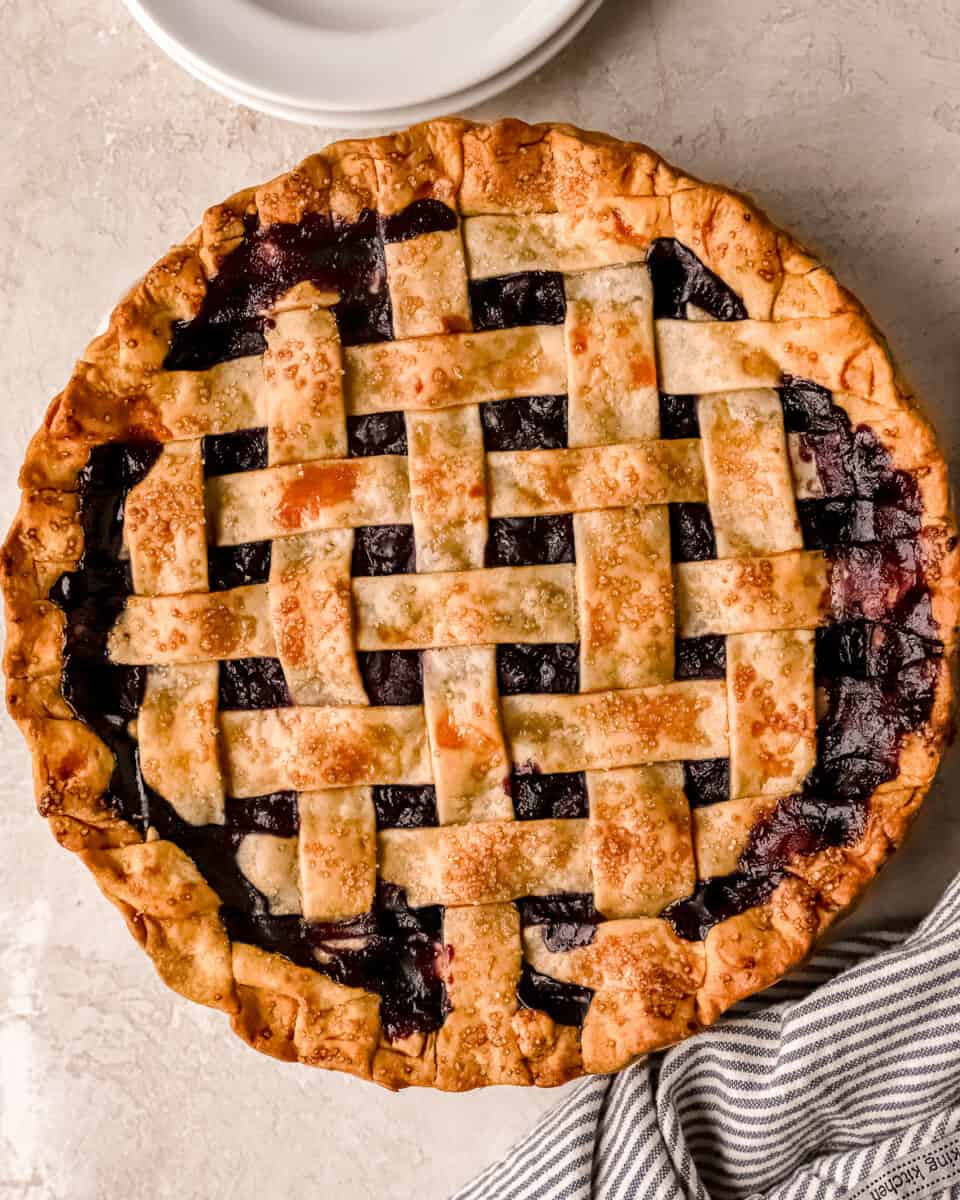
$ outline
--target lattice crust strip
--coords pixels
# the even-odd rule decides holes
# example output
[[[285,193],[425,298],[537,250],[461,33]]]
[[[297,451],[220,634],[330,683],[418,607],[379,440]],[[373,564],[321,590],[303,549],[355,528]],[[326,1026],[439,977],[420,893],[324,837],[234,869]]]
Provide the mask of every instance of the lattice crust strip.
[[[448,540],[447,561],[463,564],[478,543],[485,517],[518,517],[707,500],[700,446],[695,440],[656,441],[560,450],[490,453],[486,459],[486,485],[479,467],[479,418],[474,410],[461,409],[407,418],[412,451],[410,467],[397,455],[321,461],[221,476],[207,481],[207,497],[211,542],[216,545],[235,545],[323,529],[352,528],[375,524],[411,523],[411,487],[414,491],[412,522],[426,532],[427,514],[445,513],[448,532],[431,527],[421,554],[436,556]]]
[[[103,889],[146,933],[164,977],[196,998],[232,1010],[237,1031],[263,1050],[401,1084],[558,1083],[581,1071],[615,1071],[637,1054],[679,1040],[800,958],[829,911],[847,902],[905,828],[940,754],[922,734],[904,742],[900,773],[877,791],[861,846],[799,862],[776,889],[694,942],[663,916],[709,881],[741,872],[756,829],[803,787],[817,761],[814,647],[853,586],[801,525],[807,502],[837,493],[810,444],[824,430],[788,424],[781,390],[789,377],[814,381],[853,427],[875,429],[918,486],[928,546],[951,536],[945,470],[930,433],[907,407],[866,318],[822,269],[739,198],[678,175],[646,150],[568,129],[433,122],[407,134],[334,147],[293,173],[210,211],[194,240],[175,251],[115,313],[109,334],[91,347],[28,455],[18,537],[7,542],[10,703],[24,706],[42,796],[63,841],[83,847]],[[46,596],[93,534],[74,489],[91,444],[146,436],[162,444],[153,464],[125,494],[119,562],[133,589],[107,634],[110,663],[144,669],[142,702],[129,720],[144,781],[200,840],[215,832],[272,920],[302,921],[357,950],[388,886],[421,915],[440,905],[438,967],[446,989],[440,1029],[387,1036],[387,1002],[223,933],[219,898],[180,851],[101,813],[113,757],[60,694],[65,616]],[[333,218],[357,255],[353,276],[285,285],[255,310],[239,358],[169,370],[171,341],[199,315],[231,253],[251,242],[284,280],[284,228]],[[491,415],[505,401],[564,413],[546,442],[498,450]],[[547,921],[522,925],[523,903],[551,896],[589,901],[599,922],[566,944]],[[246,660],[266,660],[275,683],[268,707],[229,708],[223,680]],[[584,1003],[582,1030],[520,1002],[531,976],[569,987]],[[371,529],[394,526],[413,550],[399,574],[357,569]],[[577,809],[529,816],[525,790],[554,775],[573,781]],[[417,685],[397,703],[379,703],[369,662],[400,656]],[[380,793],[407,789],[435,808],[427,825],[390,827]],[[541,690],[504,688],[505,661],[521,651],[542,656]],[[695,511],[715,550],[685,562],[674,521]],[[931,612],[952,628],[956,607],[949,562],[932,583]],[[297,814],[285,828],[231,826],[242,805]],[[248,462],[212,469],[222,435],[263,447]],[[715,656],[705,678],[683,675],[691,639],[707,639]],[[496,558],[503,529],[535,545],[533,561]],[[225,587],[217,564],[248,556],[261,567]],[[173,881],[152,910],[130,879]],[[873,564],[870,616],[891,576],[886,561]],[[396,441],[367,450],[362,437],[382,421]],[[859,499],[858,528],[892,519]],[[721,793],[697,798],[699,770],[721,779]],[[573,674],[557,692],[550,655],[562,655]],[[687,406],[679,429],[665,415],[672,400]],[[916,580],[933,571],[900,549]],[[65,762],[86,764],[65,790]]]

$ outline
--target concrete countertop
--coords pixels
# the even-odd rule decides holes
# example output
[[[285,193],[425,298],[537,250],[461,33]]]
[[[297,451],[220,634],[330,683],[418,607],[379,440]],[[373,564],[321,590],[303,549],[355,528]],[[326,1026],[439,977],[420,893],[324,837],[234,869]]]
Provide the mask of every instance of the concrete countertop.
[[[446,1195],[510,1146],[560,1095],[501,1089],[455,1097],[413,1092],[395,1096],[347,1078],[276,1064],[231,1038],[223,1018],[167,992],[81,866],[57,847],[33,809],[28,757],[15,727],[3,720],[0,739],[0,1199],[93,1200],[112,1195],[135,1200],[333,1196],[428,1200]],[[563,119],[647,142],[696,174],[743,188],[828,262],[871,310],[932,414],[953,461],[960,459],[960,341],[957,336],[960,224],[960,9],[950,0],[610,0],[574,44],[536,77],[468,115]],[[0,368],[4,413],[0,434],[0,517],[5,528],[16,504],[16,473],[29,437],[97,323],[128,283],[194,224],[205,206],[284,169],[336,136],[244,111],[195,83],[151,44],[117,0],[1,0],[0,76],[5,92],[0,128],[0,310],[4,315]],[[911,840],[853,919],[860,925],[924,914],[960,864],[959,767],[955,757],[941,777]]]

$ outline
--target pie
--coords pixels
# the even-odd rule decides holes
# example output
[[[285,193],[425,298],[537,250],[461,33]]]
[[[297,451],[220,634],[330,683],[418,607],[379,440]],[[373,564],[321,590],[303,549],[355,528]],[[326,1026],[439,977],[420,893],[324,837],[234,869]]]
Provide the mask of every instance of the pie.
[[[81,857],[172,989],[227,1013],[241,1038],[273,1057],[351,1072],[390,1087],[560,1083],[582,1073],[617,1071],[640,1055],[687,1037],[795,965],[898,845],[934,774],[948,732],[959,559],[944,459],[864,310],[812,257],[739,194],[686,177],[646,148],[564,126],[439,120],[391,136],[337,143],[276,180],[220,203],[129,292],[85,352],[25,453],[21,504],[3,553],[8,704],[32,751],[38,805],[58,841]]]

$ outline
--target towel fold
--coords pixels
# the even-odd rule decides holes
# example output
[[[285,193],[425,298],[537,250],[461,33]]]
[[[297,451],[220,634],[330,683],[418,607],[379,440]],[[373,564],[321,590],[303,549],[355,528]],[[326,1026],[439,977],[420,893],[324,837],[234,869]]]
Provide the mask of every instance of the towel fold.
[[[885,931],[836,942],[771,989],[736,1006],[718,1025],[617,1075],[584,1080],[505,1157],[456,1194],[454,1200],[836,1200],[924,1200],[928,1196],[960,1194],[960,1164],[960,878],[951,885],[931,914],[912,931]]]

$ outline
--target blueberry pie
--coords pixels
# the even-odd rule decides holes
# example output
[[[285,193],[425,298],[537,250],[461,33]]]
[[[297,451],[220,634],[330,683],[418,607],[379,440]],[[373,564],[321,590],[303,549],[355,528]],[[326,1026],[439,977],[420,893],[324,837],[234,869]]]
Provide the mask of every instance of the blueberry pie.
[[[349,1072],[391,1086],[555,1085],[582,1073],[617,1071],[637,1056],[687,1037],[795,965],[898,845],[935,772],[948,729],[959,560],[942,455],[864,311],[825,269],[743,197],[685,176],[644,147],[565,127],[449,120],[332,146],[278,179],[219,204],[124,297],[51,406],[25,457],[22,501],[3,553],[8,704],[32,751],[38,806],[59,842],[82,858],[171,988],[227,1013],[239,1036],[268,1055]]]

